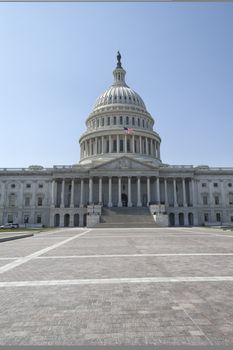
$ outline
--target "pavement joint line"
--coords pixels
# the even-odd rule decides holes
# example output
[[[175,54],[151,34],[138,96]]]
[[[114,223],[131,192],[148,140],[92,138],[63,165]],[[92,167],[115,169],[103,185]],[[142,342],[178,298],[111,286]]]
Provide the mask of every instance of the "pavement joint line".
[[[79,285],[92,285],[120,284],[143,283],[171,283],[194,282],[233,282],[233,276],[215,276],[209,277],[211,276],[191,277],[188,276],[184,277],[158,277],[124,278],[116,278],[94,279],[84,279],[62,280],[49,280],[27,281],[16,281],[0,282],[0,288],[11,287],[17,287],[50,286],[56,286]]]
[[[85,231],[74,236],[67,238],[67,239],[57,243],[33,253],[22,258],[17,259],[17,260],[10,263],[1,267],[0,268],[0,274],[13,269],[37,257],[63,245],[73,240],[78,238],[91,231],[91,229],[89,229]]]
[[[54,256],[40,256],[33,259],[71,259],[76,258],[80,259],[91,258],[100,258],[127,257],[155,257],[184,256],[233,256],[233,253],[156,253],[152,254],[148,253],[149,254],[105,254],[85,255],[74,255]]]

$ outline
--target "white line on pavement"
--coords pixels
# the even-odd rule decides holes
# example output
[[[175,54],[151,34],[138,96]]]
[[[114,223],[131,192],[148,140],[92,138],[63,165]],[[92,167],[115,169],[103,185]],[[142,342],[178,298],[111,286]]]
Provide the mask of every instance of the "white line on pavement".
[[[85,279],[63,280],[27,281],[0,282],[0,288],[9,287],[47,286],[80,285],[86,285],[101,284],[99,285],[107,284],[111,284],[134,283],[166,283],[189,282],[233,282],[233,276],[212,276],[190,277],[156,277],[134,278],[116,278],[94,279]]]
[[[127,257],[155,257],[184,256],[233,256],[233,253],[150,253],[146,254],[108,254],[88,255],[80,255],[50,256],[41,256],[34,258],[37,259],[69,259],[78,258],[82,259],[89,258],[100,258]]]
[[[10,263],[1,267],[0,268],[0,274],[13,269],[14,268],[23,264],[47,252],[63,245],[73,240],[78,238],[91,231],[91,229],[89,229],[85,231],[60,242],[48,247],[33,253],[25,257],[17,259],[17,260]]]

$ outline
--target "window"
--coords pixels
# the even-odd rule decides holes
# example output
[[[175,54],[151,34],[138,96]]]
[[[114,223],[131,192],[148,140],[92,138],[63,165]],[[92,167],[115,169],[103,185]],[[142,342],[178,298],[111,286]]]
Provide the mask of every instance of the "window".
[[[214,187],[218,187],[218,183],[214,183],[213,185]]]
[[[38,186],[39,188],[43,188],[43,184],[39,184]],[[85,142],[84,145],[85,147]]]
[[[120,116],[120,122],[119,122],[121,126],[123,123],[123,118],[124,117]]]
[[[132,117],[132,125],[135,125],[135,119],[136,118]]]
[[[13,223],[13,215],[12,214],[8,214],[8,223]]]
[[[108,117],[107,120],[107,125],[110,125],[110,117]]]
[[[123,152],[123,140],[121,138],[120,143],[120,152]]]
[[[113,124],[116,125],[116,117],[114,116],[113,120]]]
[[[97,119],[97,127],[99,127],[99,119]]]
[[[208,200],[207,196],[203,196],[203,205],[207,205],[208,204]]]
[[[39,206],[43,206],[42,205],[43,200],[42,197],[38,197],[37,201],[37,205]]]
[[[11,184],[11,188],[15,188],[15,184]]]
[[[26,188],[31,188],[31,184],[26,184]]]
[[[129,118],[130,117],[126,116],[126,125],[130,124],[129,123]]]
[[[145,126],[145,122],[143,118],[142,123],[144,129]]]
[[[25,197],[25,206],[30,206],[30,197]]]
[[[113,152],[117,152],[117,140],[113,140]]]
[[[232,187],[232,183],[228,183],[228,187]]]
[[[41,224],[41,215],[39,215],[41,214],[37,215],[37,224]]]
[[[138,126],[140,126],[140,119],[138,117]]]
[[[206,183],[202,183],[202,187],[206,187]]]
[[[216,213],[216,221],[219,222],[221,221],[221,217],[220,213]]]
[[[214,197],[215,203],[215,205],[219,205],[219,197],[217,196]]]
[[[231,217],[231,222],[233,222],[233,214]]]
[[[233,203],[233,193],[229,193],[229,204],[232,205]]]
[[[15,202],[16,200],[15,195],[13,192],[11,195],[10,193],[9,200],[9,206],[11,207],[15,207]]]
[[[204,213],[204,221],[207,222],[209,221],[208,214],[209,213]]]
[[[104,118],[102,118],[101,121],[101,126],[104,126]]]

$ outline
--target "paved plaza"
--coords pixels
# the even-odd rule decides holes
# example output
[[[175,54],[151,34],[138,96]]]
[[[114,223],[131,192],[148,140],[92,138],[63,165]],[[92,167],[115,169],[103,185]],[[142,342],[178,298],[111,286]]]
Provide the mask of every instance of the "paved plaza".
[[[194,345],[233,345],[233,232],[203,228],[163,228],[143,229],[62,229],[36,234],[32,237],[14,241],[0,243],[0,345],[114,345],[118,344],[131,345],[153,344]]]

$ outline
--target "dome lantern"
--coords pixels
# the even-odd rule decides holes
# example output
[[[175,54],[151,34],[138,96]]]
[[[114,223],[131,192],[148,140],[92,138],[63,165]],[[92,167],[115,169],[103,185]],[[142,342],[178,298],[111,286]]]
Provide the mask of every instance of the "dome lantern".
[[[113,71],[114,79],[113,86],[123,86],[128,87],[126,83],[125,82],[125,77],[126,71],[122,68],[121,61],[121,55],[119,51],[118,50],[117,59],[117,66],[115,70]]]

